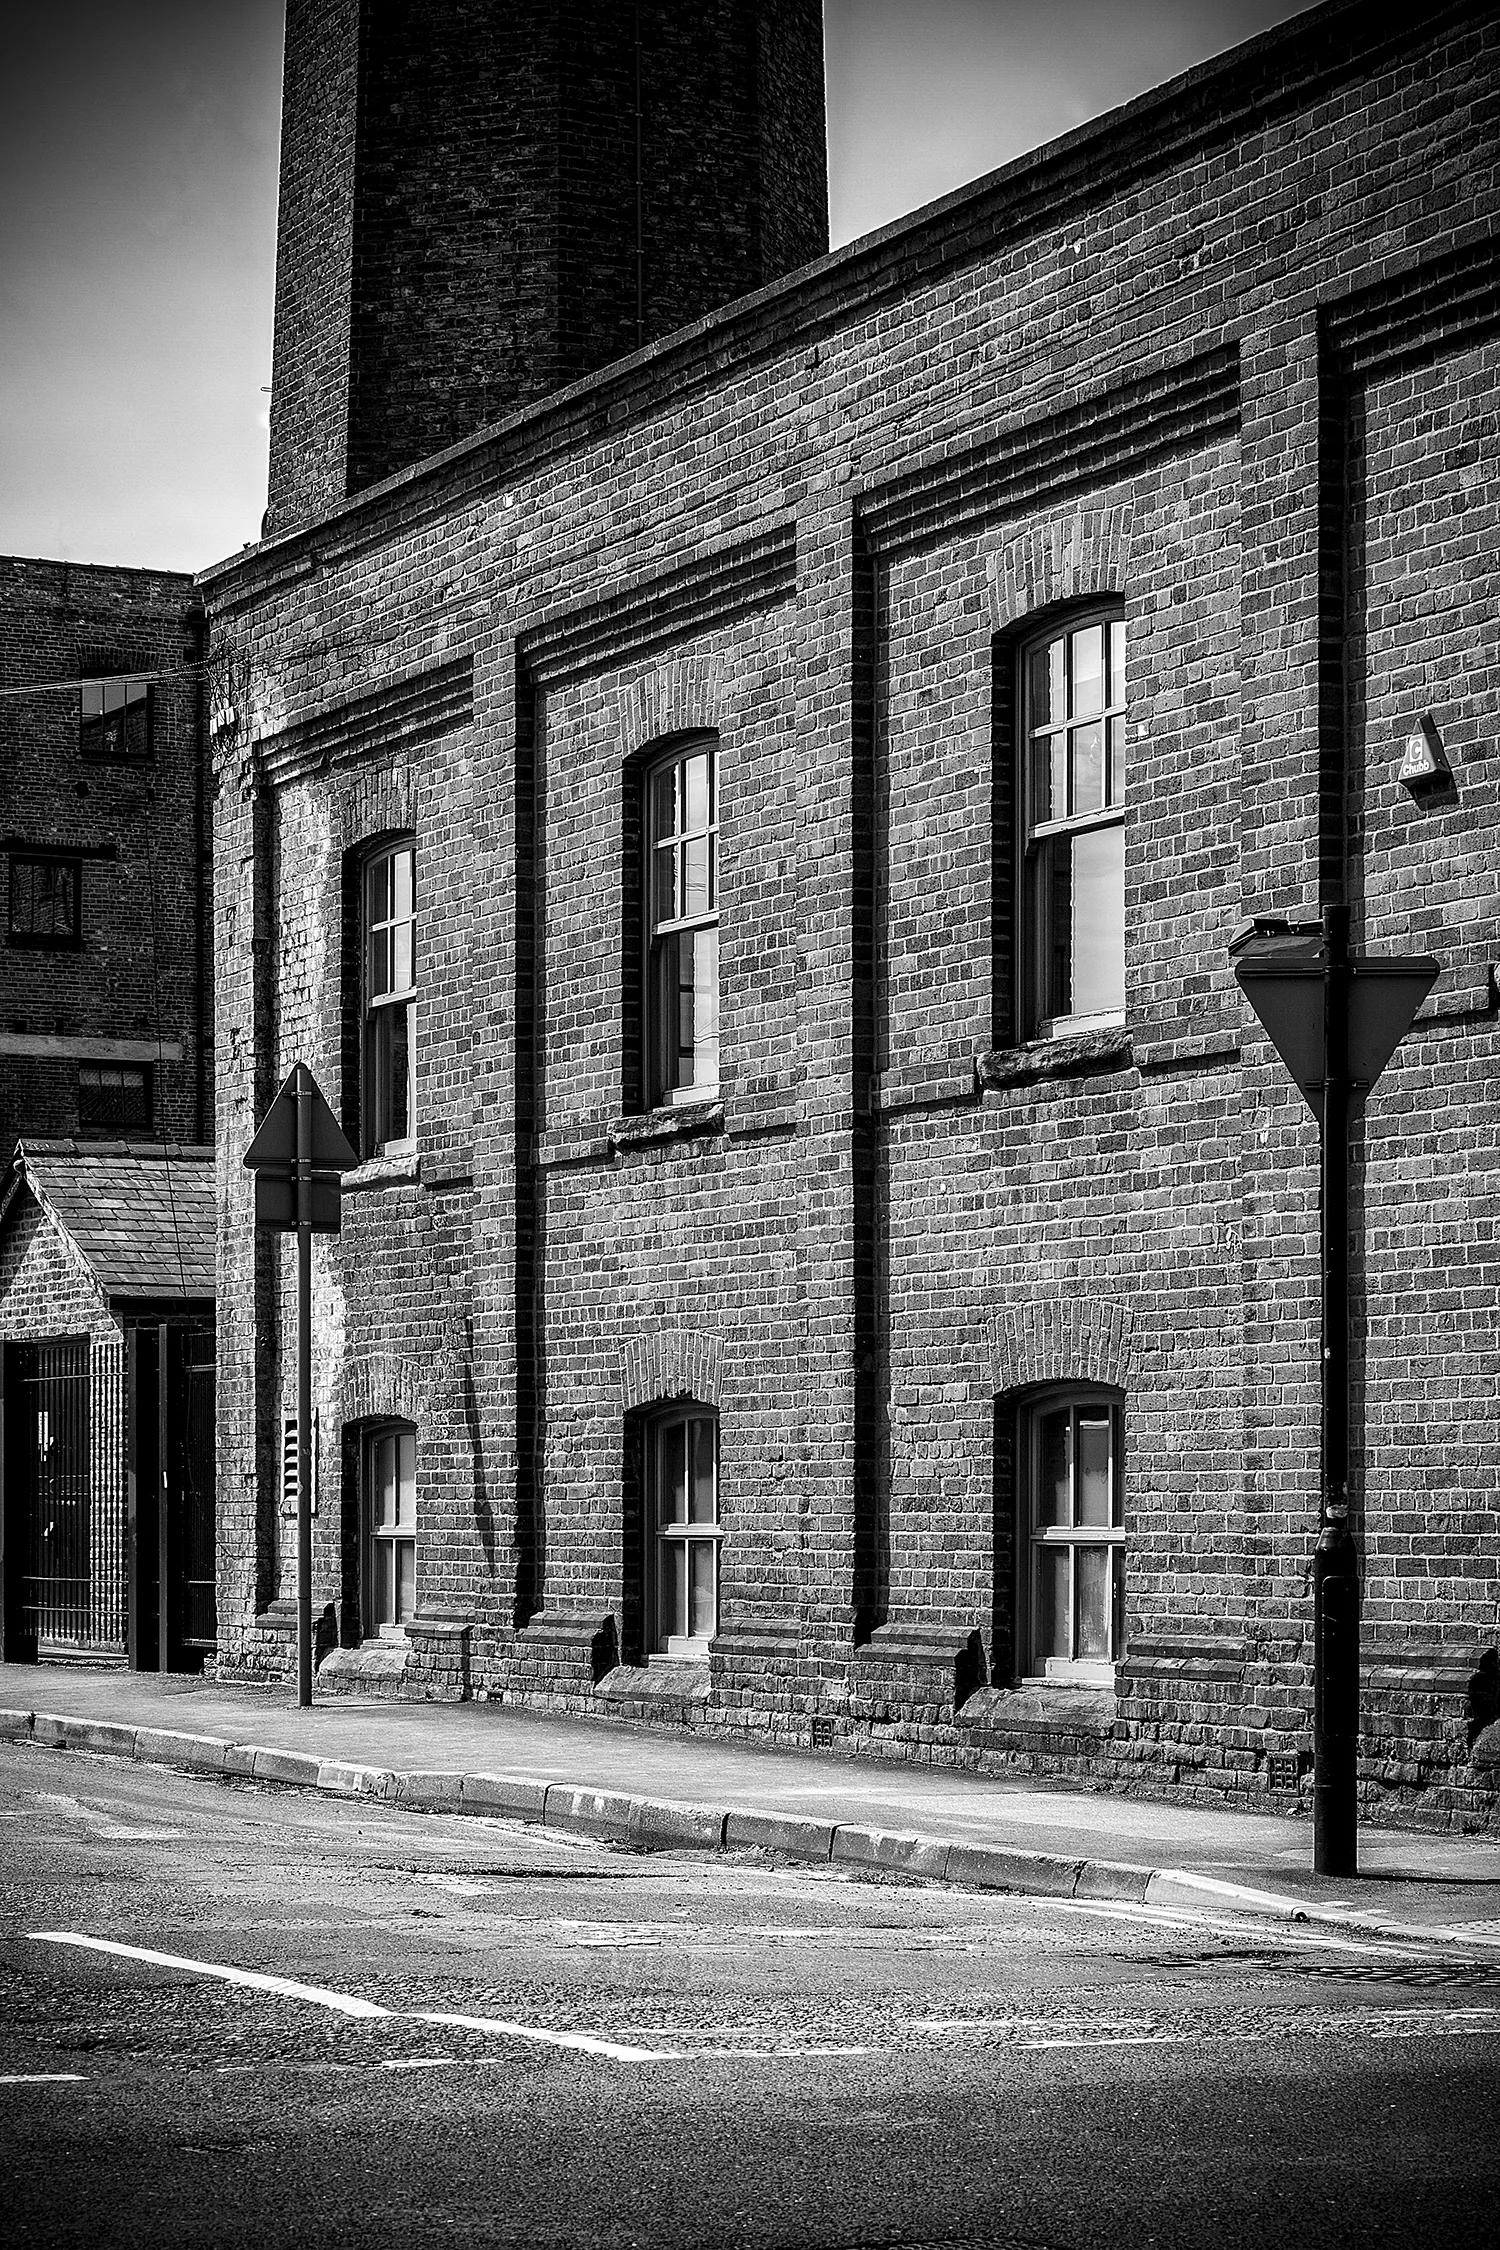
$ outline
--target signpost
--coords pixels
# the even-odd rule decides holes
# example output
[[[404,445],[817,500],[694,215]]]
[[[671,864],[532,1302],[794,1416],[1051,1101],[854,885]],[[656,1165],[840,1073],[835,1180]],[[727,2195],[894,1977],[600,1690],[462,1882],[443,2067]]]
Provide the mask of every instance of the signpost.
[[[1318,1872],[1346,1878],[1357,1873],[1358,1564],[1348,1525],[1349,1434],[1348,1303],[1348,1150],[1350,1102],[1375,1084],[1440,972],[1440,963],[1427,956],[1349,955],[1347,906],[1325,907],[1319,924],[1259,919],[1236,935],[1230,949],[1237,981],[1320,1124],[1322,1393],[1320,1530],[1313,1562],[1314,1634],[1314,1867]]]
[[[340,1231],[342,1173],[358,1161],[306,1065],[298,1063],[289,1074],[248,1148],[243,1164],[255,1174],[256,1227],[266,1231],[296,1232],[298,1264],[297,1462],[298,1468],[297,1552],[298,1703],[307,1708],[312,1702],[311,1554],[311,1239],[314,1232]]]

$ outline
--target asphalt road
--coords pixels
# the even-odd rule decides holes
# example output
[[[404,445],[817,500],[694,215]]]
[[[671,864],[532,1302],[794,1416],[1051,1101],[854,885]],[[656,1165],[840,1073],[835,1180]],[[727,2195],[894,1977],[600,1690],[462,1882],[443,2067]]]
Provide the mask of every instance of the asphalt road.
[[[0,1752],[0,2225],[6,2244],[450,2243],[832,2246],[985,2245],[1145,2250],[1145,2245],[1436,2244],[1494,2250],[1500,2193],[1500,1956],[1104,1906],[964,1894],[763,1861],[638,1854],[502,1823],[427,1817],[7,1744]]]

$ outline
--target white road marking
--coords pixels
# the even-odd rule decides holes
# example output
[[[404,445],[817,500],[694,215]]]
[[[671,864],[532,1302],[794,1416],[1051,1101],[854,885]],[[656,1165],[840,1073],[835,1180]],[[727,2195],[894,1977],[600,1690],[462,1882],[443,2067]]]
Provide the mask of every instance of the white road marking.
[[[34,1931],[27,1936],[39,1942],[73,1947],[139,1961],[321,2005],[355,2018],[389,2017],[392,2011],[360,1997],[337,1992],[272,1975],[181,1957],[147,1948],[71,1933]]]
[[[181,1828],[139,1828],[120,1823],[114,1816],[84,1804],[70,1796],[57,1793],[37,1792],[36,1802],[88,1824],[99,1841],[150,1843],[181,1839],[187,1832]]]
[[[393,2072],[434,2069],[456,2066],[461,2059],[456,2057],[435,2057],[386,2060],[378,2066],[382,2071]]]
[[[415,1880],[429,1887],[460,1897],[480,1897],[488,1894],[494,1886],[457,1875],[423,1873],[416,1876]]]
[[[526,2025],[512,2020],[436,2011],[404,2011],[406,2019],[454,2028],[463,2028],[572,2049],[621,2061],[679,2061],[686,2058],[680,2051],[627,2046],[589,2034]]]
[[[684,2060],[679,2052],[628,2046],[589,2034],[532,2026],[510,2020],[442,2012],[392,2009],[360,1997],[260,1972],[178,1956],[151,1949],[74,1933],[30,1932],[30,1939],[144,1962],[316,2004],[353,2017],[416,2021],[478,2031],[600,2055],[609,2059],[634,2062]]]
[[[1128,1902],[1060,1901],[1051,1902],[1062,1912],[1107,1921],[1116,1919],[1193,1934],[1213,1934],[1291,1950],[1332,1951],[1409,1960],[1447,1960],[1449,1946],[1427,1941],[1427,1932],[1414,1933],[1411,1942],[1391,1937],[1351,1937],[1312,1924],[1297,1928],[1249,1923],[1242,1919],[1148,1907]],[[1431,1940],[1450,1938],[1455,1932],[1433,1930]]]
[[[0,2085],[65,2084],[85,2083],[83,2074],[67,2072],[53,2073],[15,2074],[0,2074]]]

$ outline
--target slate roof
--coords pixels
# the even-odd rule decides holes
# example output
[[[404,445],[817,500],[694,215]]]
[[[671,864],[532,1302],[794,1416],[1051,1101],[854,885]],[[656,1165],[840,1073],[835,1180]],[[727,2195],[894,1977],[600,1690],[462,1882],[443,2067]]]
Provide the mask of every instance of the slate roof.
[[[212,1301],[215,1288],[215,1170],[213,1148],[57,1140],[21,1143],[15,1151],[11,1187],[22,1177],[41,1205],[72,1240],[110,1301],[178,1299]]]

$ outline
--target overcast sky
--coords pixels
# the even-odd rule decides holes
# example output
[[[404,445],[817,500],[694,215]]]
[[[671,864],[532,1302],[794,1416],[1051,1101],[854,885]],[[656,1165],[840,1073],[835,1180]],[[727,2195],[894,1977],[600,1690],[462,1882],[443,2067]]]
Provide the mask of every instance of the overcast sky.
[[[265,395],[270,373],[282,0],[23,0],[9,8],[0,88],[0,552],[185,569],[201,567],[257,536],[266,475]],[[826,0],[832,242],[842,244],[909,211],[1303,9],[1306,0]]]

